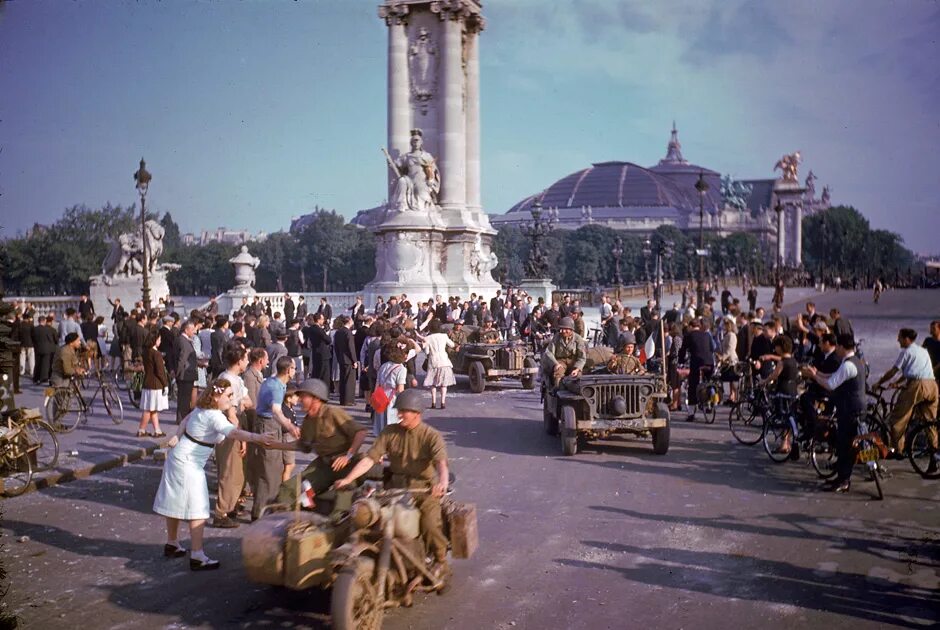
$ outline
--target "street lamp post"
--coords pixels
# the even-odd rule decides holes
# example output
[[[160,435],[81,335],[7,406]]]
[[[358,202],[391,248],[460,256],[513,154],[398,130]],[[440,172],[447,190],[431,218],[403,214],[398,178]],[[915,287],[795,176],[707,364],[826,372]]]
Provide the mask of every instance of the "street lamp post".
[[[695,189],[699,192],[700,206],[699,250],[697,252],[699,259],[696,293],[696,314],[701,316],[704,303],[704,252],[705,248],[704,239],[704,203],[706,194],[709,189],[709,184],[705,181],[703,171],[700,171],[699,177],[695,184]]]
[[[146,231],[146,219],[145,202],[146,196],[152,176],[146,169],[144,159],[141,158],[138,171],[134,173],[134,177],[141,202],[141,211],[140,215],[141,227],[142,271],[142,300],[145,311],[149,311],[151,303],[150,297],[149,276],[149,254],[147,246]]]
[[[777,214],[777,218],[778,232],[777,237],[778,241],[776,257],[775,272],[775,287],[779,287],[783,262],[783,255],[782,248],[779,243],[784,237],[781,221],[781,214],[785,207],[779,202],[775,205],[774,209]]]
[[[622,285],[621,264],[621,258],[623,254],[623,243],[622,238],[618,236],[615,240],[614,245],[611,251],[614,261],[614,282],[616,286]]]

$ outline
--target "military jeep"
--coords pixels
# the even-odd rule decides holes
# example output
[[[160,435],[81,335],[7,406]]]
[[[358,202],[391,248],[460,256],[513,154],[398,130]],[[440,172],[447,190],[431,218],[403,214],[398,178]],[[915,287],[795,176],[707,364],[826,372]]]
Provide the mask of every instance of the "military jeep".
[[[556,390],[543,384],[543,421],[545,431],[550,435],[560,435],[562,450],[565,455],[576,455],[579,445],[589,440],[605,439],[614,434],[629,434],[652,437],[654,454],[662,455],[668,451],[670,431],[670,414],[666,403],[667,389],[661,374],[620,375],[603,373],[589,373],[576,378],[565,378]]]
[[[519,378],[524,389],[534,389],[536,377],[539,370],[533,354],[526,344],[520,341],[504,341],[497,343],[468,343],[462,345],[453,361],[455,373],[468,375],[470,382],[470,388],[473,393],[483,393],[487,381],[494,381],[506,378]]]

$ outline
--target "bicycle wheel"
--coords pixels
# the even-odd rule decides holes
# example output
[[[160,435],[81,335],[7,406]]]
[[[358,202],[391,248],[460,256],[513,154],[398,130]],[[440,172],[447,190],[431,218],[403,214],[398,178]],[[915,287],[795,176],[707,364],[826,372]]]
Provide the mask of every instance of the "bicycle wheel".
[[[65,433],[73,431],[84,420],[85,411],[81,402],[70,388],[57,388],[53,394],[47,398],[45,405],[46,411],[46,420],[56,432]]]
[[[716,421],[717,405],[710,401],[706,403],[699,406],[703,414],[705,422],[708,424],[712,424]]]
[[[32,459],[35,463],[33,467],[33,472],[41,472],[54,468],[57,463],[59,455],[59,445],[53,427],[46,422],[39,420],[31,420],[21,424],[31,446],[39,445],[37,449],[33,451]]]
[[[736,403],[731,409],[729,416],[729,427],[732,434],[739,443],[746,445],[755,445],[761,441],[763,434],[764,420],[763,415],[755,411],[754,407],[746,403]]]
[[[774,415],[764,421],[764,430],[762,438],[765,451],[774,463],[784,463],[789,457],[789,450],[783,451],[792,432],[787,418]],[[789,448],[793,447],[792,440]]]
[[[837,473],[837,458],[835,441],[834,430],[821,439],[813,438],[809,445],[811,463],[818,476],[823,479],[829,479],[834,477]]]
[[[4,448],[4,452],[0,459],[0,467],[3,477],[3,492],[5,496],[11,497],[23,494],[29,486],[32,479],[33,471],[30,457],[25,451],[14,444],[7,444]]]
[[[124,414],[123,405],[117,392],[109,384],[101,388],[102,399],[105,409],[109,416],[115,424],[121,424],[124,419]]]
[[[929,429],[937,430],[937,423],[921,425],[909,439],[908,452],[908,458],[914,470],[922,477],[926,479],[935,479],[940,478],[940,467],[937,458],[937,449],[931,446],[929,438]]]

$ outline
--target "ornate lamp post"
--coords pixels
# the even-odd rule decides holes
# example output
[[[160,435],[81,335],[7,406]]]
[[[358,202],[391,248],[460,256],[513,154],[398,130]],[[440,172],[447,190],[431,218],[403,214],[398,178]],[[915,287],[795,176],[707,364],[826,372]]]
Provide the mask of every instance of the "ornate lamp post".
[[[658,239],[654,246],[655,258],[655,280],[653,297],[657,307],[661,307],[661,301],[663,285],[664,263],[664,259],[670,259],[673,255],[674,243],[671,241]]]
[[[650,267],[650,258],[652,254],[652,245],[651,241],[648,237],[644,242],[643,245],[642,253],[644,257],[644,279],[648,284],[651,280]]]
[[[548,260],[541,248],[541,242],[554,228],[554,222],[553,218],[545,219],[542,215],[542,207],[540,202],[536,201],[529,210],[533,220],[520,226],[522,233],[531,238],[532,243],[528,259],[525,265],[527,278],[539,279],[548,277]]]
[[[614,259],[614,284],[619,287],[622,283],[621,266],[621,258],[623,254],[623,243],[622,238],[618,236],[615,240],[611,253]]]
[[[784,206],[779,202],[775,205],[774,209],[777,214],[778,235],[777,236],[778,242],[775,269],[775,287],[779,285],[781,276],[783,261],[783,250],[779,243],[784,237],[781,220],[781,215],[784,210]]]
[[[700,171],[699,177],[695,184],[695,189],[699,192],[700,206],[700,215],[699,248],[697,252],[699,259],[696,293],[696,314],[701,315],[704,302],[704,257],[705,253],[704,234],[704,203],[706,194],[709,189],[709,184],[705,181],[703,171]]]
[[[147,249],[146,228],[146,220],[145,201],[152,175],[146,169],[144,160],[142,157],[138,171],[134,175],[137,190],[140,196],[141,204],[140,220],[141,224],[142,268],[142,298],[144,309],[149,312],[151,302],[150,298],[149,275],[149,253]]]

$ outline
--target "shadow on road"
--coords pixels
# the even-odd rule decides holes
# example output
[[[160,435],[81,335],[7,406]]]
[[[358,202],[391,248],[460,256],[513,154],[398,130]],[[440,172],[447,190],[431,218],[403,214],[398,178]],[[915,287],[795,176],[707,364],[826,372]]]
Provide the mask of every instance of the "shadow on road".
[[[187,559],[167,559],[162,556],[163,544],[150,544],[119,540],[78,536],[59,527],[6,519],[3,525],[17,536],[25,535],[35,540],[85,558],[91,571],[101,570],[92,558],[124,560],[124,568],[135,573],[139,579],[124,584],[110,584],[99,578],[94,588],[108,593],[107,600],[127,610],[142,613],[172,616],[181,626],[217,628],[272,626],[283,628],[327,628],[329,616],[329,592],[317,590],[299,592],[250,584],[241,569],[240,539],[228,536],[207,538],[206,550],[212,557],[221,559],[223,567],[218,571],[200,573],[189,571]],[[226,615],[219,616],[219,599],[231,602]],[[189,534],[185,527],[180,531],[184,537]],[[163,534],[155,532],[153,538],[161,538]]]
[[[823,576],[812,570],[785,562],[765,560],[717,552],[684,550],[658,547],[650,548],[594,541],[582,541],[585,546],[637,556],[639,563],[634,567],[619,567],[603,563],[577,560],[557,559],[555,563],[580,569],[591,568],[614,572],[631,581],[656,586],[703,593],[730,599],[759,601],[827,612],[857,619],[912,628],[923,627],[937,622],[940,598],[936,592],[859,574],[839,572]]]

